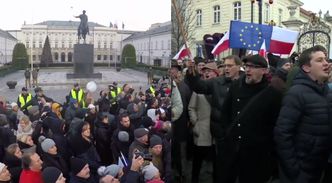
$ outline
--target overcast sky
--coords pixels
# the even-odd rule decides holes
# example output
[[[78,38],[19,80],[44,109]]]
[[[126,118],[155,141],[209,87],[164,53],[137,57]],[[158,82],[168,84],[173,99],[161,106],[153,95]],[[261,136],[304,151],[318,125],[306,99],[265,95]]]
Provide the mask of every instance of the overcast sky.
[[[103,25],[108,26],[110,22],[117,23],[120,29],[122,22],[124,22],[126,30],[146,30],[154,23],[160,23],[170,21],[171,13],[171,0],[1,0],[0,13],[0,29],[7,30],[20,29],[25,20],[27,24],[33,23],[37,23],[48,20],[74,20],[79,21],[79,19],[74,18],[73,15],[78,15],[82,13],[82,10],[86,10],[86,14],[88,15],[89,21],[96,22]]]
[[[330,15],[332,15],[332,1],[330,0],[300,0],[305,4],[302,7],[307,10],[309,10],[318,14],[319,10],[321,9],[323,13],[322,12],[322,17],[326,12],[328,10],[330,11]]]

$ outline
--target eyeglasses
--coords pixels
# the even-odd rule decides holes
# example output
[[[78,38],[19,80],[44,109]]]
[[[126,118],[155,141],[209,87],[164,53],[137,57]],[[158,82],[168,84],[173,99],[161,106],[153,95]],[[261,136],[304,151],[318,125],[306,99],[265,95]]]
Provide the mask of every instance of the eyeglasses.
[[[259,68],[263,68],[263,66],[259,65],[249,64],[245,64],[244,67],[245,69],[249,68],[247,69]]]

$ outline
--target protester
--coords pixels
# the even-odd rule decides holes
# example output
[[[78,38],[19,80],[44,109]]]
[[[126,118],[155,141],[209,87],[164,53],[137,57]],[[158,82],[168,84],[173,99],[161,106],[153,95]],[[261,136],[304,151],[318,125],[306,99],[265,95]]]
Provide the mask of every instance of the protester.
[[[293,84],[285,96],[277,123],[274,132],[274,136],[280,161],[280,178],[282,182],[291,183],[319,182],[323,171],[327,164],[329,155],[331,148],[330,138],[331,134],[330,127],[330,111],[332,107],[332,94],[328,88],[327,83],[331,68],[326,59],[326,49],[321,46],[314,46],[302,52],[299,61],[299,66],[300,70],[293,80]]]
[[[22,158],[22,165],[23,169],[21,173],[19,182],[22,183],[43,183],[42,174],[41,175],[42,165],[42,161],[37,153],[25,153]]]
[[[43,170],[42,175],[44,183],[64,183],[66,182],[66,178],[65,178],[60,170],[54,167],[47,167]]]

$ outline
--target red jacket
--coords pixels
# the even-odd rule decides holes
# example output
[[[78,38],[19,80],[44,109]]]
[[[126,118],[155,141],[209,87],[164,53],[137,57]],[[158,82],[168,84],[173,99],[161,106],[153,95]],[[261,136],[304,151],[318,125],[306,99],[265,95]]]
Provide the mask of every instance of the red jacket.
[[[39,172],[34,171],[30,170],[22,170],[20,177],[19,183],[44,183],[42,177],[41,171]]]

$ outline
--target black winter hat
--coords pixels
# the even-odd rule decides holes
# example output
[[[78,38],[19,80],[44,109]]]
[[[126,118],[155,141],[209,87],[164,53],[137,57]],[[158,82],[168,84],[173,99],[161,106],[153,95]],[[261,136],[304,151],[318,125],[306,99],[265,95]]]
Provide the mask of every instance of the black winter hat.
[[[42,177],[44,181],[44,183],[56,183],[56,182],[61,174],[62,173],[58,168],[52,167],[47,167],[43,170],[42,175]]]
[[[150,138],[150,148],[152,148],[156,145],[162,145],[162,140],[159,136],[155,135],[151,135],[153,136]]]
[[[74,175],[77,175],[84,167],[84,166],[88,164],[86,161],[86,160],[74,157],[73,157],[70,159],[71,171]]]

